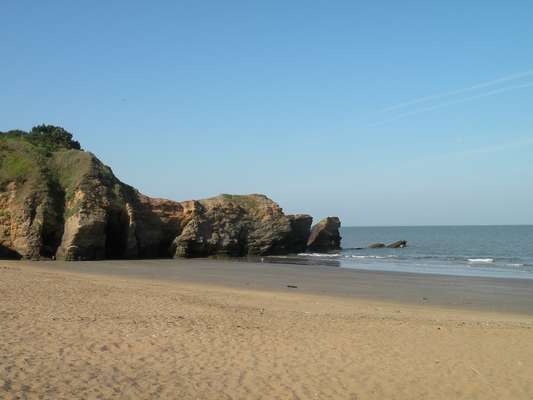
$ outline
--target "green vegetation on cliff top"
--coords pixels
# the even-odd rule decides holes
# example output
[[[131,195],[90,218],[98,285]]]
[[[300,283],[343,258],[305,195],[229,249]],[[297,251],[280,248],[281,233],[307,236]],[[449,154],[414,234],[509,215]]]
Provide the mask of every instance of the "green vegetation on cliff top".
[[[60,127],[42,124],[34,127],[28,132],[20,130],[15,130],[4,132],[0,132],[0,137],[2,140],[9,139],[14,140],[19,139],[33,144],[40,152],[49,153],[61,149],[70,149],[81,150],[79,142],[75,141],[71,133]]]
[[[90,153],[81,150],[80,144],[72,138],[72,134],[60,127],[48,125],[40,125],[33,128],[28,132],[17,130],[5,132],[0,132],[0,190],[4,190],[6,185],[12,182],[25,186],[30,190],[45,190],[53,182],[58,183],[68,198],[84,177],[97,174],[114,180],[111,170],[102,164]]]
[[[66,149],[80,149],[79,143],[73,140],[71,134],[62,128],[48,125],[41,125],[33,128],[28,132],[17,130],[5,132],[0,132],[0,186],[3,187],[10,182],[22,183],[31,182],[40,186],[43,180],[47,180],[49,173],[48,161],[54,152]]]
[[[19,130],[13,130],[5,132],[0,131],[0,191],[4,191],[9,183],[16,183],[18,188],[17,193],[22,197],[31,192],[50,192],[49,188],[55,188],[54,192],[59,193],[64,199],[69,200],[79,185],[92,185],[92,181],[97,181],[109,187],[115,195],[120,196],[126,193],[132,193],[135,189],[120,182],[113,174],[112,170],[101,162],[91,153],[82,150],[79,142],[74,140],[72,134],[60,127],[49,125],[41,125],[33,127],[29,132]],[[215,200],[230,201],[236,204],[253,209],[273,202],[265,196],[260,194],[244,195],[222,194],[213,198],[199,201],[208,202]]]
[[[43,167],[46,163],[46,159],[42,152],[34,145],[21,136],[6,134],[0,134],[0,188],[11,182],[23,183],[26,182],[34,182],[37,184],[42,178]]]

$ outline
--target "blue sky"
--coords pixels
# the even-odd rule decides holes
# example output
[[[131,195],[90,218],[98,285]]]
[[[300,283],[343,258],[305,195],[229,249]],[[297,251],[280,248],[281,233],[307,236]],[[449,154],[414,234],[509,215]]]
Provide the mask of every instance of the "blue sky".
[[[338,214],[346,225],[493,224],[533,223],[533,3],[526,1],[367,2],[345,1],[225,1],[140,1],[94,1],[88,2],[3,0],[0,5],[0,130],[27,128],[39,123],[59,124],[75,134],[84,147],[98,155],[123,180],[149,195],[181,200],[225,193],[266,193],[287,211],[311,213],[315,218]]]

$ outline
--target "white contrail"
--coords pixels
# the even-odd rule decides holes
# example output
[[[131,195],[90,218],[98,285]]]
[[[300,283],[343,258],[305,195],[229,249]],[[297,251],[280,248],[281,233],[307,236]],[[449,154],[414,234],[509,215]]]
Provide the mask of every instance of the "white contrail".
[[[422,97],[397,104],[383,109],[382,112],[388,112],[424,102],[448,97],[484,88],[519,79],[533,75],[533,70],[514,74],[489,81],[484,82],[471,86],[451,91]]]
[[[475,99],[482,98],[508,91],[513,90],[531,87],[533,87],[533,82],[528,82],[528,83],[519,85],[509,86],[476,95],[471,96],[443,103],[438,104],[433,106],[416,109],[412,111],[397,115],[396,114],[393,118],[369,124],[368,127],[372,127],[385,124],[404,117],[418,114],[442,108],[461,103],[467,102]]]
[[[426,165],[431,162],[445,161],[454,158],[456,159],[460,157],[465,158],[481,154],[487,154],[494,153],[527,147],[533,145],[533,138],[521,138],[514,140],[491,144],[481,147],[473,148],[460,151],[454,151],[415,158],[405,162],[416,165],[422,163]]]

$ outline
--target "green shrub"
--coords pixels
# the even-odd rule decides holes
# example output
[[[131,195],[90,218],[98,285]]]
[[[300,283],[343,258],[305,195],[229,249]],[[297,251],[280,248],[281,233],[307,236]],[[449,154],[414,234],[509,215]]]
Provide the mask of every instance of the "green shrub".
[[[43,153],[46,155],[60,149],[68,149],[81,150],[81,147],[78,141],[73,140],[72,134],[61,127],[42,124],[32,128],[30,132],[27,132],[19,130],[13,130],[5,132],[0,132],[0,139],[11,140],[23,139],[35,146]]]
[[[80,150],[81,148],[79,142],[72,139],[72,134],[68,132],[63,128],[51,125],[43,125],[45,124],[33,127],[26,137],[31,142],[35,145],[42,147],[49,151],[54,151],[60,148]]]

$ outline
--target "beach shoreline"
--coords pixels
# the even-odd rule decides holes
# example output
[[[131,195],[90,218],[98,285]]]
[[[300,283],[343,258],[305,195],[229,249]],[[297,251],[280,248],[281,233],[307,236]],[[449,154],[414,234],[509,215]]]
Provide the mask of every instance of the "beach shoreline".
[[[27,261],[3,262],[7,265],[15,265],[52,271],[149,280],[172,283],[188,283],[222,288],[311,294],[360,300],[367,300],[411,305],[434,306],[453,309],[518,314],[533,316],[533,280],[489,277],[476,277],[404,272],[397,271],[361,270],[335,267],[324,265],[304,265],[280,263],[256,262],[232,259],[153,259],[151,260],[112,260],[79,262],[47,261]],[[291,289],[287,286],[298,286]]]
[[[415,399],[530,399],[533,394],[533,319],[527,308],[531,299],[529,281],[429,276],[345,270],[341,269],[211,260],[140,260],[89,262],[0,262],[0,333],[4,339],[0,345],[0,398],[75,398],[290,399]],[[454,297],[467,286],[469,294],[458,300]]]

